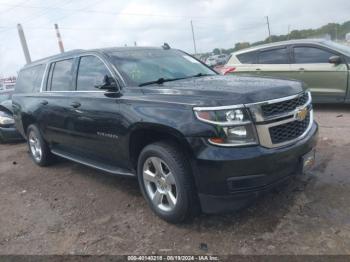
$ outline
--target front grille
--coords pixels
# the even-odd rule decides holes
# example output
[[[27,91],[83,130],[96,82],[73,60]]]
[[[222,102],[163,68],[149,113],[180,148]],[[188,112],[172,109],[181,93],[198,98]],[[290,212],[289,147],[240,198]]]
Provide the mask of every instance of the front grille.
[[[277,144],[289,141],[297,138],[301,136],[307,129],[309,125],[310,121],[310,112],[309,112],[306,118],[302,121],[298,121],[298,120],[294,121],[284,124],[276,126],[270,127],[269,129],[271,140],[273,144]]]
[[[261,108],[262,112],[265,117],[269,117],[281,114],[295,110],[296,108],[305,104],[308,100],[308,93],[304,93],[304,94],[293,99],[276,103],[264,105]]]

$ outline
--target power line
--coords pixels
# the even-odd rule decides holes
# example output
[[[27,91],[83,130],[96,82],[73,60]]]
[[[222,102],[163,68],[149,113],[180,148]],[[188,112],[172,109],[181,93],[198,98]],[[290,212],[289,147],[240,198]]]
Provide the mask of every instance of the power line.
[[[74,12],[81,12],[86,11],[87,8],[92,7],[101,2],[106,1],[104,0],[99,0],[95,1],[89,5],[86,6],[82,8],[75,10],[70,14],[66,15],[62,15],[64,16],[57,18],[59,19],[55,19],[55,21],[62,20],[60,19],[68,17],[74,14],[76,13]],[[53,21],[51,20],[53,19],[49,20],[49,21]]]
[[[89,10],[85,10],[85,8],[81,9],[73,9],[57,7],[48,6],[44,7],[40,6],[36,6],[22,5],[23,8],[40,9],[44,8],[47,9],[53,9],[56,11],[60,10],[61,11],[84,12],[82,13],[94,13],[105,14],[125,16],[137,16],[154,17],[173,18],[177,18],[181,19],[185,18],[192,19],[198,19],[219,18],[228,18],[225,16],[191,16],[179,15],[159,14],[140,13],[120,12],[107,11]]]
[[[26,20],[22,21],[22,24],[26,23],[30,22],[29,23],[38,18],[43,16],[49,12],[50,11],[46,8],[44,8],[44,12],[31,16],[29,16]],[[65,2],[64,0],[62,4],[62,2],[53,6],[50,7],[55,8],[63,5],[71,4],[71,2],[70,0],[66,0]],[[11,26],[7,26],[8,29],[1,30],[0,33],[2,33],[12,29],[12,27]]]
[[[23,1],[19,3],[14,5],[10,5],[11,7],[0,12],[0,14],[6,13],[11,11],[17,8],[22,6],[23,4],[28,2],[29,1],[31,0],[26,0],[24,1]]]

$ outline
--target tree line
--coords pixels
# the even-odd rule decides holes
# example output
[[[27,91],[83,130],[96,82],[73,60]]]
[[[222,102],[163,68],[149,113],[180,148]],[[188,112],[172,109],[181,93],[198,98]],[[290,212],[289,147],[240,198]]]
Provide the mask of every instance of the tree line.
[[[326,35],[330,37],[331,40],[344,40],[346,34],[350,32],[350,20],[341,24],[335,23],[328,23],[328,24],[316,29],[292,30],[289,34],[283,35],[272,35],[264,40],[251,43],[247,42],[239,42],[235,44],[233,48],[225,49],[221,49],[217,48],[213,49],[213,54],[221,54],[219,53],[229,54],[238,50],[254,46],[275,42],[296,39],[315,38],[319,38]]]

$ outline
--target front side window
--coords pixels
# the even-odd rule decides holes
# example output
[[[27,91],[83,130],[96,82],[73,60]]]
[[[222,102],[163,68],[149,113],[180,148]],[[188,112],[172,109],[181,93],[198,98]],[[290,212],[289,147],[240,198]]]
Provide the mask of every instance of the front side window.
[[[128,84],[133,86],[157,80],[161,78],[166,79],[186,78],[198,75],[216,75],[216,73],[192,57],[182,52],[175,50],[151,49],[142,50],[120,51],[111,51],[109,54],[111,61],[119,70]]]
[[[64,60],[53,63],[51,66],[49,78],[49,82],[50,90],[53,91],[70,91],[74,90],[74,86],[72,84],[73,75],[72,73],[74,60],[72,59],[66,59],[68,60]]]
[[[299,64],[310,63],[329,63],[329,59],[333,54],[325,50],[314,47],[294,47],[294,57],[295,63]]]
[[[77,90],[84,91],[95,91],[97,90],[95,86],[96,82],[97,81],[101,81],[105,76],[112,77],[109,71],[103,62],[98,58],[94,56],[85,56],[80,58],[78,73],[77,80]]]
[[[276,49],[265,51],[261,51],[259,54],[259,64],[289,64],[289,62],[287,50],[286,48],[279,48],[281,49]]]
[[[255,60],[257,60],[257,56],[255,52],[247,52],[249,53],[245,53],[238,55],[237,56],[238,60],[243,64],[254,64],[258,61]]]

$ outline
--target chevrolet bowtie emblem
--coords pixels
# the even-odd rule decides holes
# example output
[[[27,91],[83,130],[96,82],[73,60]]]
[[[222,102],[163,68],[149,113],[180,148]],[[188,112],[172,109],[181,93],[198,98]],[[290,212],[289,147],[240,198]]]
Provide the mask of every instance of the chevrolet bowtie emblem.
[[[306,107],[302,108],[297,109],[296,113],[295,114],[295,119],[299,121],[301,121],[305,120],[306,117],[308,113],[308,111]]]

